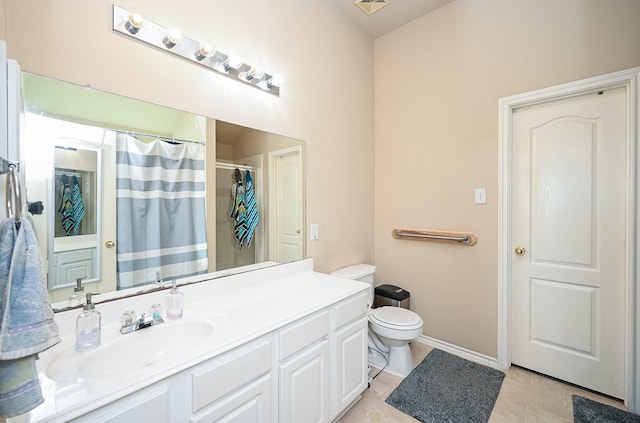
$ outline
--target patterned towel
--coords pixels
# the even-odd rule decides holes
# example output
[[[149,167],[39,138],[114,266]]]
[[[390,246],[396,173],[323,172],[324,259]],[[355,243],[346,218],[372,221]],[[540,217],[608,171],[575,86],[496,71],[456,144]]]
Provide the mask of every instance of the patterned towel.
[[[234,199],[235,205],[231,216],[235,218],[234,227],[234,233],[240,249],[242,248],[244,240],[247,234],[246,217],[245,192],[245,188],[242,182],[238,182],[236,185],[236,190]]]
[[[57,326],[53,319],[53,312],[48,298],[42,261],[35,235],[29,220],[23,217],[18,229],[14,219],[6,219],[0,222],[0,417],[11,417],[28,412],[43,402],[35,362],[36,354],[60,342]]]
[[[62,175],[62,183],[60,203],[57,211],[62,214],[62,218],[61,223],[63,229],[67,235],[71,235],[75,224],[73,217],[72,189],[69,184],[68,177],[67,175]]]
[[[245,224],[247,228],[247,231],[245,236],[247,245],[250,247],[252,242],[259,219],[258,210],[253,182],[248,169],[245,176],[246,190],[245,196],[246,210]]]
[[[18,416],[32,410],[44,401],[35,363],[35,355],[13,360],[0,360],[0,417],[7,418]]]
[[[67,235],[77,235],[81,224],[85,216],[85,208],[83,203],[81,191],[78,179],[75,175],[72,179],[73,186],[72,195],[71,193],[72,213],[73,224],[70,233],[67,230]]]
[[[23,219],[19,230],[15,228],[15,220],[6,219],[0,223],[0,360],[15,359],[38,353],[60,342],[57,326],[53,319],[53,312],[49,301],[43,265],[34,231],[28,219]]]

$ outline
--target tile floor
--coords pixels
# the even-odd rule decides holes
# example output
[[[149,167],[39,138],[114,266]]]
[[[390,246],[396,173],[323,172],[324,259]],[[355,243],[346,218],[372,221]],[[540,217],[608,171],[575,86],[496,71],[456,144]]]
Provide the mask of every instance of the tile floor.
[[[501,390],[489,421],[491,423],[573,423],[571,394],[576,394],[624,409],[621,402],[577,388],[517,367],[512,367],[506,374]],[[413,423],[418,421],[385,403],[386,398],[400,382],[402,378],[383,372],[372,381],[369,389],[365,390],[361,399],[340,419],[340,423],[367,423],[372,422],[395,423]],[[419,342],[412,342],[411,348],[415,364],[419,364],[432,348]],[[374,369],[371,374],[375,375],[378,369]]]

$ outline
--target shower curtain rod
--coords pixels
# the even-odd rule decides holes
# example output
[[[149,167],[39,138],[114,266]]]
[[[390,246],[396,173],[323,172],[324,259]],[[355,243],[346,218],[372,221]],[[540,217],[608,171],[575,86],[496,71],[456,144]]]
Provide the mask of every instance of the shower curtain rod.
[[[146,133],[134,131],[130,131],[114,129],[114,131],[125,134],[134,136],[141,136],[148,137],[157,138],[163,141],[169,142],[180,143],[192,143],[196,144],[205,145],[204,141],[187,140],[170,137],[153,134]]]
[[[56,166],[54,173],[56,176],[60,176],[69,175],[81,177],[85,175],[80,171],[74,169],[62,168],[57,168]]]
[[[257,170],[257,168],[252,166],[229,163],[221,162],[216,162],[216,168],[226,169],[233,170],[237,169],[242,170],[248,170],[253,171]]]

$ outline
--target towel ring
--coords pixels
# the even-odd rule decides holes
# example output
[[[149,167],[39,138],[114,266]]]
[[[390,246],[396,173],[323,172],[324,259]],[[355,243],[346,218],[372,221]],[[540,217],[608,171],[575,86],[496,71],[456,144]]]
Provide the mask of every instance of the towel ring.
[[[19,222],[21,218],[22,209],[22,202],[17,166],[13,164],[9,165],[10,172],[7,176],[6,184],[7,202],[7,213],[8,217],[12,217]]]

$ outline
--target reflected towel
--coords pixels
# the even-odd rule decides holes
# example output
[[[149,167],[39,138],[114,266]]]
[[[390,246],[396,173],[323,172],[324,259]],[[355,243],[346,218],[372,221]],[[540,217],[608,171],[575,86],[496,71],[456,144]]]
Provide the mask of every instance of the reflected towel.
[[[246,206],[246,211],[245,224],[247,228],[246,241],[247,246],[250,247],[252,242],[259,219],[258,209],[255,194],[254,185],[248,169],[245,176],[246,190],[245,196]]]
[[[44,402],[35,364],[35,355],[13,360],[0,360],[0,416],[6,418],[14,417],[28,412]]]
[[[48,296],[42,260],[34,231],[28,219],[24,218],[18,230],[13,219],[6,219],[0,222],[0,360],[10,360],[36,354],[60,342],[57,326],[53,319],[53,312]]]
[[[72,181],[73,185],[73,189],[71,197],[72,207],[72,215],[73,225],[71,229],[71,233],[67,232],[67,235],[77,235],[81,224],[85,216],[85,210],[82,198],[81,190],[79,182],[77,177],[73,175]]]
[[[236,240],[237,238],[239,248],[241,249],[247,232],[247,228],[245,220],[246,218],[245,193],[245,189],[243,184],[239,182],[236,187],[234,215],[235,219],[234,226],[234,233]]]

